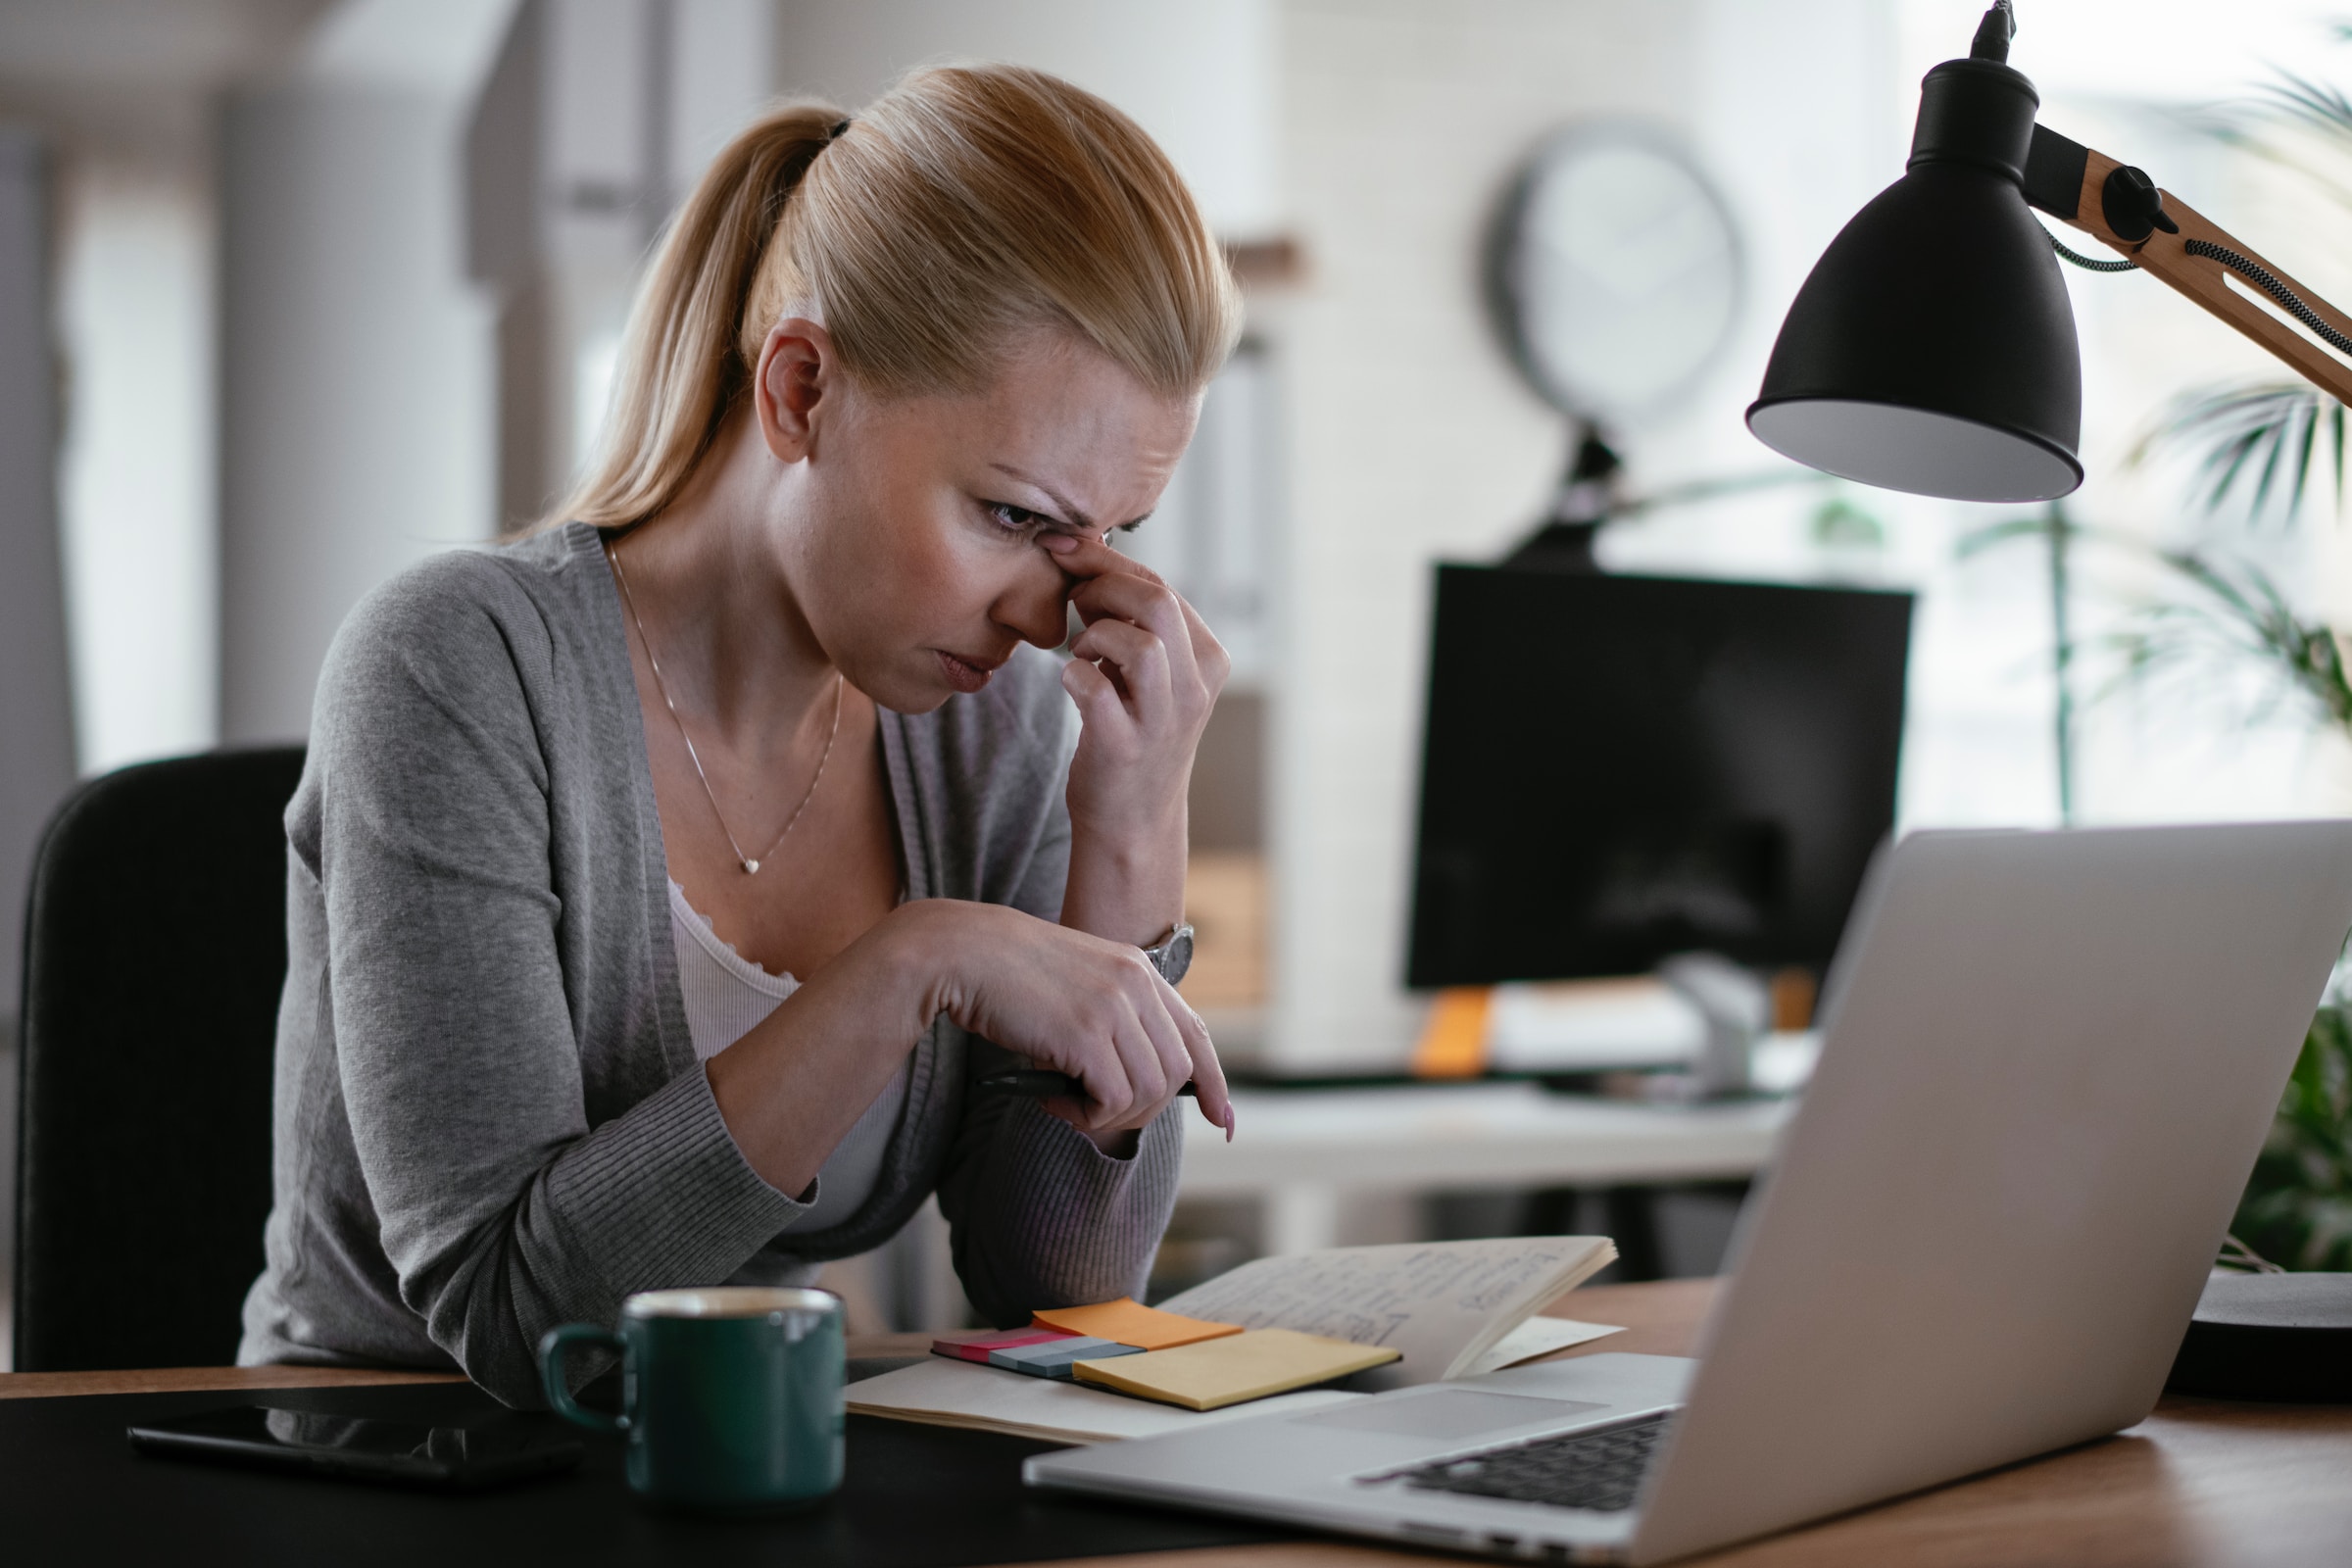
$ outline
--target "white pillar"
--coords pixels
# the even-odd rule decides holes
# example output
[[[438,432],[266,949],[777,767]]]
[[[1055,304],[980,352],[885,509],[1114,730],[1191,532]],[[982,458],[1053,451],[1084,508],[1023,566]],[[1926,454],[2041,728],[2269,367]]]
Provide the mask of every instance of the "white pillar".
[[[222,736],[231,745],[304,737],[318,667],[334,630],[364,593],[414,561],[443,548],[487,540],[492,528],[491,313],[464,276],[459,138],[466,104],[507,15],[504,4],[417,4],[358,0],[331,13],[304,69],[287,82],[230,93],[220,129]]]
[[[13,1019],[19,1004],[22,922],[27,874],[38,835],[74,775],[55,480],[57,456],[56,361],[50,332],[50,172],[43,143],[30,132],[0,127],[0,1020]]]

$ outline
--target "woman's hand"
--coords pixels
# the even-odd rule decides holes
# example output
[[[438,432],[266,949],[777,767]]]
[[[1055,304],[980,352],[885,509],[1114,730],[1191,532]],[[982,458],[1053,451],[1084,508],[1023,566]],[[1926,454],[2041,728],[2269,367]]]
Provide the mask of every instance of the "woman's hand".
[[[1083,728],[1066,786],[1073,834],[1070,877],[1063,923],[1143,947],[1159,942],[1182,915],[1186,844],[1186,796],[1199,740],[1230,670],[1230,658],[1192,607],[1151,569],[1093,539],[1054,534],[1040,541],[1076,584],[1069,598],[1084,623],[1061,678],[1079,710]]]
[[[1135,947],[1052,923],[1004,906],[948,900],[906,905],[895,916],[919,951],[933,956],[936,989],[925,1001],[925,1011],[945,1011],[957,1025],[1038,1064],[1067,1073],[1083,1085],[1086,1101],[1057,1096],[1042,1107],[1105,1145],[1152,1121],[1191,1081],[1202,1115],[1230,1135],[1232,1118],[1226,1083],[1212,1043],[1200,1018]]]
[[[1078,1079],[1088,1097],[1046,1100],[1043,1107],[1116,1154],[1191,1081],[1202,1113],[1232,1136],[1232,1111],[1221,1067],[1202,1022],[1134,947],[1054,924],[1004,906],[929,899],[902,906],[821,968],[750,1033],[706,1062],[706,1073],[729,1134],[757,1172],[780,1192],[801,1195],[938,1014],[1014,1053]]]

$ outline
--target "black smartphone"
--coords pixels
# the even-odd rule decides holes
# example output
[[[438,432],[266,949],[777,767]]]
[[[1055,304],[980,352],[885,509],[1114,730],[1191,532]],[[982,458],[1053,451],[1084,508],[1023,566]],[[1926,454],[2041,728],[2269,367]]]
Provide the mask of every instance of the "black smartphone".
[[[249,1404],[127,1428],[130,1443],[141,1452],[444,1490],[469,1490],[567,1470],[577,1465],[583,1452],[579,1441],[546,1417],[501,1414],[473,1424],[449,1426]]]

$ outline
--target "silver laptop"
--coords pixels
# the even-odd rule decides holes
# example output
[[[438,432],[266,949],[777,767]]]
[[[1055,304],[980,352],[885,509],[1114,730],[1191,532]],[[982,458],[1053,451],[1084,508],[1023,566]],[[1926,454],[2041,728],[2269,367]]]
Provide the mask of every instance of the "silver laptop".
[[[1547,1561],[1658,1562],[1795,1525],[2129,1428],[2151,1410],[2352,918],[2352,821],[2032,833],[1917,833],[1880,857],[1833,971],[1822,1059],[1768,1184],[1744,1217],[1736,1266],[1702,1337],[1698,1359],[1607,1353],[1392,1392],[1308,1414],[1237,1419],[1194,1433],[1054,1452],[1026,1462],[1029,1484],[1190,1507],[1446,1548]]]

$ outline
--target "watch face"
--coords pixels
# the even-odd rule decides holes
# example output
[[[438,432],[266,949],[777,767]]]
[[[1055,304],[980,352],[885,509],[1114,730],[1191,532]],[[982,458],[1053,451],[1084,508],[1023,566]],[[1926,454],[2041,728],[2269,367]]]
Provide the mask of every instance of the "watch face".
[[[1161,943],[1146,952],[1162,977],[1171,985],[1177,984],[1187,974],[1194,954],[1195,932],[1191,923],[1182,923]]]
[[[1527,165],[1504,209],[1494,239],[1491,282],[1512,354],[1537,391],[1557,408],[1579,417],[1625,421],[1663,412],[1692,387],[1726,346],[1735,323],[1742,280],[1741,256],[1730,210],[1688,154],[1667,138],[1636,123],[1603,123],[1563,130],[1542,146]]]

